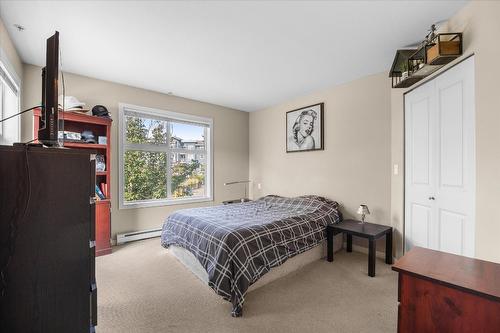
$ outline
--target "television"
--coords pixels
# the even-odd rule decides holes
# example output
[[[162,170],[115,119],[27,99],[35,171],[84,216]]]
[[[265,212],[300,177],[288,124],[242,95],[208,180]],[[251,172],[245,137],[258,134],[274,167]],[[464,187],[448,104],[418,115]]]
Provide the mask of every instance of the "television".
[[[42,104],[38,135],[38,141],[47,146],[58,146],[58,132],[59,128],[58,117],[58,88],[59,66],[59,33],[57,30],[54,35],[47,39],[46,50],[46,64],[42,71]]]

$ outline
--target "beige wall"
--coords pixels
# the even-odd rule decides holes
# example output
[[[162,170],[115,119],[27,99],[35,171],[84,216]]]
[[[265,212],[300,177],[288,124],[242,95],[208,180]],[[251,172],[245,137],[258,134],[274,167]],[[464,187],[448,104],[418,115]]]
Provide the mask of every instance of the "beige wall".
[[[309,194],[318,194],[335,200],[342,204],[345,216],[359,218],[355,213],[360,203],[367,203],[372,213],[367,220],[390,226],[390,83],[385,72],[367,77],[317,93],[302,97],[275,107],[251,113],[250,118],[250,178],[253,182],[253,197],[271,194],[290,196]],[[320,102],[325,102],[324,127],[325,133],[325,151],[286,153],[285,140],[285,112]],[[257,183],[262,183],[262,190],[257,189]]]
[[[498,209],[500,202],[500,91],[498,83],[500,68],[498,64],[500,57],[500,46],[498,42],[498,33],[500,33],[500,2],[478,1],[472,1],[449,20],[447,31],[464,31],[464,57],[473,53],[475,54],[476,125],[476,245],[476,257],[489,261],[500,262],[500,213]],[[392,130],[392,163],[399,164],[400,170],[404,170],[403,139],[404,128],[403,119],[403,90],[393,90],[391,96],[392,112],[391,116]],[[403,217],[404,213],[403,204],[403,172],[396,176],[392,176],[391,187],[391,216],[392,224],[399,230],[403,230]],[[402,248],[400,243],[397,255],[401,254]]]
[[[111,175],[112,187],[112,237],[119,233],[160,227],[168,214],[178,209],[207,205],[207,203],[118,210],[118,134],[117,130],[118,120],[118,103],[120,102],[213,118],[214,124],[214,152],[214,203],[241,197],[243,189],[223,187],[224,182],[248,178],[248,113],[230,109],[210,104],[154,92],[114,83],[66,73],[65,77],[66,87],[66,95],[72,95],[92,106],[98,104],[106,105],[113,117],[112,134],[112,171]],[[32,65],[24,65],[24,106],[30,106],[40,103],[41,95],[41,85],[40,68]],[[32,116],[24,117],[22,129],[23,140],[27,141],[32,138]]]
[[[346,217],[356,217],[355,210],[360,203],[367,203],[372,211],[369,220],[379,223],[392,225],[395,229],[395,255],[402,256],[404,169],[403,90],[391,89],[385,72],[293,100],[271,108],[248,114],[212,105],[69,74],[66,78],[68,94],[74,95],[90,104],[103,104],[109,107],[116,121],[117,102],[123,102],[213,117],[215,125],[215,202],[241,196],[237,189],[226,189],[221,184],[228,180],[246,178],[249,172],[252,185],[253,198],[268,194],[297,195],[312,193],[327,196],[343,204]],[[500,47],[496,41],[500,26],[500,2],[475,1],[470,3],[449,20],[449,31],[464,31],[464,55],[475,53],[476,77],[476,132],[477,176],[476,257],[500,263],[500,213],[497,208],[500,201],[500,91],[498,87]],[[285,149],[285,111],[325,101],[325,151],[286,154]],[[117,211],[117,150],[115,145],[113,156],[113,233],[157,227],[168,213],[182,206]],[[40,73],[37,67],[24,65],[24,108],[40,102]],[[23,140],[30,140],[32,133],[31,116],[23,118]],[[392,164],[399,164],[400,175],[392,175]],[[115,144],[117,137],[115,121],[112,134]],[[256,188],[257,183],[262,183],[262,191]],[[0,39],[4,36],[0,25]]]
[[[21,60],[14,45],[11,40],[3,23],[0,18],[0,52],[2,52],[0,58],[6,57],[19,79],[22,79],[23,69],[23,65]]]

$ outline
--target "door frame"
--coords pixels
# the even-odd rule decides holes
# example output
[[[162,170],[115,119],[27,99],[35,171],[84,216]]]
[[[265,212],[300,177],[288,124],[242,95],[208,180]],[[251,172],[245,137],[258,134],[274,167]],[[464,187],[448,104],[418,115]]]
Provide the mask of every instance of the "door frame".
[[[403,158],[403,168],[398,168],[403,171],[403,194],[402,198],[403,202],[403,211],[402,218],[403,222],[402,239],[402,252],[404,256],[406,249],[406,183],[406,154],[407,156],[406,149],[406,95],[410,93],[414,90],[445,73],[449,70],[465,61],[470,58],[475,56],[474,52],[462,58],[458,61],[449,66],[444,66],[443,68],[432,74],[427,78],[413,86],[412,88],[408,90],[403,93]],[[474,137],[475,135],[476,128],[474,123]],[[476,175],[478,170],[475,170]],[[474,89],[476,87],[474,83]],[[473,185],[476,186],[476,183]],[[475,97],[475,90],[474,95]],[[474,70],[475,73],[475,67]],[[475,105],[475,99],[474,102]],[[474,111],[475,114],[475,108]]]

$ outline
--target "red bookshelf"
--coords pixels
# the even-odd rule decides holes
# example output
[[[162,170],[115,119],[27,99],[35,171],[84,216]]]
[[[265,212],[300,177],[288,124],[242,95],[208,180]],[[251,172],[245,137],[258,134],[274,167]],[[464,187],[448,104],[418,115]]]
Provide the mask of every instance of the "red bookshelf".
[[[111,128],[112,120],[108,118],[94,116],[72,112],[65,112],[59,111],[59,118],[64,120],[64,130],[81,133],[85,130],[91,130],[97,140],[97,136],[106,136],[107,139],[106,144],[93,144],[82,142],[64,142],[64,147],[74,149],[91,149],[96,151],[96,154],[104,155],[106,167],[104,171],[100,171],[96,172],[96,184],[106,196],[106,199],[101,200],[96,196],[95,210],[96,230],[95,241],[96,239],[96,256],[112,253],[110,238],[111,236],[110,220],[111,222],[111,140]],[[34,139],[37,140],[41,112],[40,108],[34,111]],[[101,188],[101,184],[106,184],[107,193]]]
[[[105,150],[107,149],[107,145],[97,144],[87,143],[81,142],[83,143],[71,142],[65,142],[64,145],[64,147],[72,148],[76,148],[95,149],[100,149]]]

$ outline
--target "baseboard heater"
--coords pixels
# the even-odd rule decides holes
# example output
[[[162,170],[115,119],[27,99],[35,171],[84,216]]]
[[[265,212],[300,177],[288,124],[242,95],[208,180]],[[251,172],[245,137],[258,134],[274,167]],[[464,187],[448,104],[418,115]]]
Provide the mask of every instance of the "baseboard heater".
[[[157,229],[152,229],[146,230],[127,233],[117,235],[117,245],[119,245],[128,242],[146,239],[155,237],[159,237],[161,234],[161,228]]]

